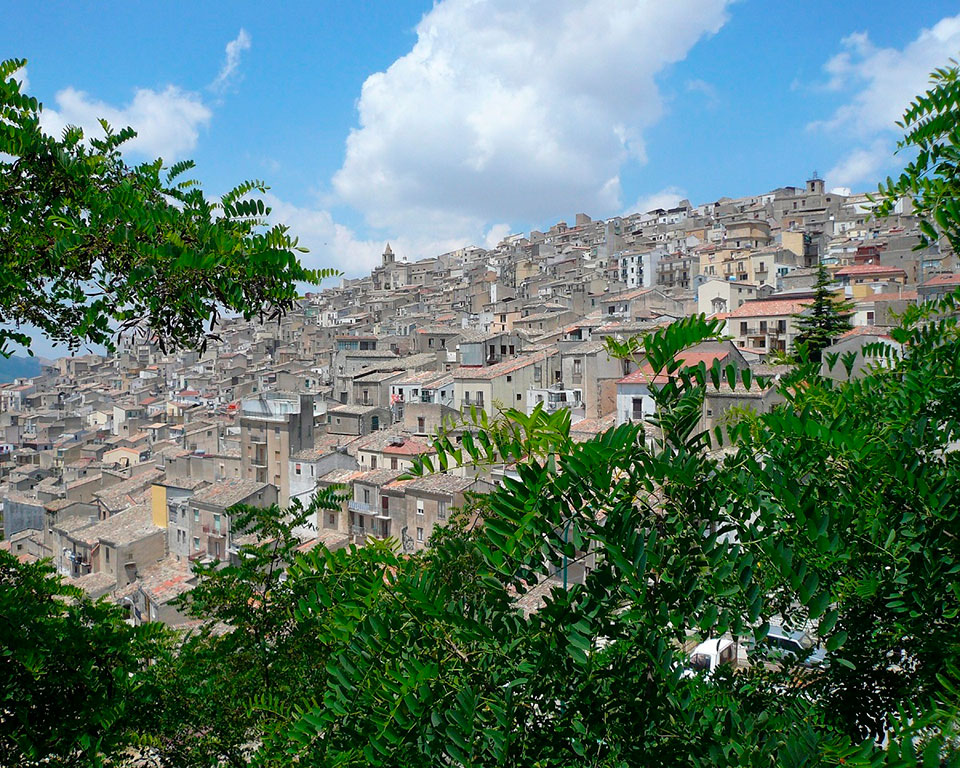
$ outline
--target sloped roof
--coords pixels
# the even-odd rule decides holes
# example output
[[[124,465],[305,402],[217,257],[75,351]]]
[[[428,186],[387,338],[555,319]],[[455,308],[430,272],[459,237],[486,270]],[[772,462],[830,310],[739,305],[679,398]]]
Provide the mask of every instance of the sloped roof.
[[[792,298],[749,300],[734,310],[728,313],[728,319],[789,315],[797,314],[810,304],[814,300],[808,296],[804,298]]]
[[[711,367],[716,360],[722,361],[731,355],[729,350],[721,351],[695,352],[687,352],[677,356],[677,360],[681,362],[684,367],[698,366],[702,361],[707,368]],[[638,370],[618,380],[617,384],[646,384],[654,373],[653,367],[645,360]],[[654,383],[660,384],[668,380],[667,376],[660,374],[654,379]]]

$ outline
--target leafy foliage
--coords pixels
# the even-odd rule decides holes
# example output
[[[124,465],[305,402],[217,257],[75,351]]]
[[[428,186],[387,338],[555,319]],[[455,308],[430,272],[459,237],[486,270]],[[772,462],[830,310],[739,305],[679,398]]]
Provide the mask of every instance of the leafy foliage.
[[[132,628],[123,621],[125,611],[110,602],[89,600],[79,588],[68,586],[52,575],[53,568],[45,563],[20,563],[6,551],[0,553],[0,764],[12,766],[67,765],[101,765],[105,755],[116,755],[134,741],[134,702],[142,692],[136,674],[146,659],[153,657],[166,644],[166,634],[160,624]]]
[[[401,558],[390,541],[331,553],[319,547],[306,554],[281,545],[288,566],[282,588],[264,588],[267,560],[251,571],[211,570],[195,599],[235,629],[220,639],[202,635],[157,673],[163,679],[195,681],[189,693],[208,707],[170,743],[187,743],[192,735],[223,731],[258,765],[770,765],[917,765],[935,760],[958,765],[955,622],[960,555],[950,531],[959,512],[955,458],[943,449],[955,440],[958,423],[950,408],[960,381],[954,298],[933,308],[908,312],[895,337],[911,351],[900,358],[869,350],[885,361],[858,379],[835,383],[809,364],[779,384],[784,406],[726,426],[735,447],[713,454],[714,437],[699,432],[697,413],[710,386],[771,386],[737,370],[683,365],[684,349],[717,337],[718,326],[700,316],[625,343],[619,351],[649,364],[656,409],[649,425],[626,424],[582,444],[570,440],[568,419],[536,411],[529,416],[509,411],[493,422],[476,412],[435,441],[440,466],[510,464],[502,487],[471,502],[459,529],[442,531],[425,553]],[[687,674],[683,648],[693,639],[728,634],[749,646],[754,665],[739,673]],[[827,664],[810,669],[802,657],[767,657],[762,641],[773,618],[790,627],[807,627],[827,648]],[[231,759],[221,747],[207,754],[172,752],[171,766]],[[559,585],[567,570],[576,572],[568,590]],[[533,613],[518,609],[517,599],[540,607]],[[651,444],[644,437],[650,427],[662,436]]]
[[[795,316],[798,332],[793,343],[798,350],[802,350],[801,356],[806,355],[807,359],[817,362],[821,361],[822,351],[841,335],[852,328],[850,320],[853,312],[853,304],[834,295],[829,288],[833,280],[822,262],[818,265],[814,297],[803,313]]]
[[[184,177],[194,166],[186,160],[165,169],[162,159],[130,167],[120,155],[124,144],[136,135],[129,127],[116,132],[103,122],[105,138],[85,138],[80,128],[68,127],[59,139],[44,134],[40,127],[41,104],[23,92],[13,75],[26,61],[10,60],[0,63],[0,353],[10,355],[14,343],[30,348],[30,336],[16,329],[25,323],[72,350],[84,343],[101,344],[112,350],[115,334],[134,330],[155,335],[162,348],[173,346],[205,347],[223,313],[274,320],[294,306],[298,283],[317,283],[335,271],[303,269],[296,256],[304,251],[283,225],[267,225],[270,210],[257,195],[268,191],[262,181],[247,181],[211,203],[195,180]]]
[[[957,107],[960,102],[960,66],[952,59],[950,65],[935,70],[931,76],[929,89],[910,104],[898,124],[906,132],[897,149],[916,152],[916,158],[909,163],[897,179],[889,178],[879,186],[877,216],[889,215],[903,197],[912,202],[915,215],[921,216],[919,249],[946,237],[954,251],[960,250],[960,112]]]

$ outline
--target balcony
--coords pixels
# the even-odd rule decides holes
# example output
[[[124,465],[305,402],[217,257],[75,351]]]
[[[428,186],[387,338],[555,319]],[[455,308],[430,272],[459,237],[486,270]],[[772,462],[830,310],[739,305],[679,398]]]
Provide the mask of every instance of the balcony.
[[[386,521],[377,523],[370,528],[366,529],[366,536],[379,539],[385,539],[390,537],[390,523]]]
[[[357,513],[371,515],[377,513],[373,506],[368,503],[361,502],[353,500],[348,500],[348,507],[349,510]]]

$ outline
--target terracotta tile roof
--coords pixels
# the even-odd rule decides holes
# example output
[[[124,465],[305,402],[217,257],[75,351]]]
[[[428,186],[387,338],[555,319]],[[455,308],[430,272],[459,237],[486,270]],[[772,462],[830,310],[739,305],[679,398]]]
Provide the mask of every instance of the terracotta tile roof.
[[[159,604],[164,604],[193,588],[194,577],[190,563],[185,560],[177,560],[174,555],[170,555],[141,571],[138,579],[123,589],[118,595],[119,597],[130,596],[140,588],[149,596],[152,602]]]
[[[723,361],[730,355],[730,351],[711,351],[709,352],[688,352],[678,356],[677,359],[686,367],[698,366],[701,361],[708,368],[712,366],[715,360]],[[654,373],[652,367],[645,360],[638,370],[618,380],[616,384],[646,384]],[[654,379],[654,383],[661,384],[668,380],[667,376],[660,374]]]
[[[865,264],[854,264],[842,268],[836,271],[835,275],[839,276],[872,275],[880,276],[887,275],[906,276],[906,272],[902,269],[895,267],[879,265]]]
[[[399,445],[388,444],[381,452],[388,455],[413,456],[435,452],[432,447],[422,442],[409,438],[404,438],[403,443]]]
[[[384,468],[380,468],[358,473],[352,478],[352,482],[378,486],[387,484],[396,479],[402,473],[398,470]]]
[[[247,479],[232,479],[230,480],[220,481],[200,491],[192,497],[195,502],[203,503],[218,507],[227,508],[241,502],[252,495],[268,487],[269,484]]]
[[[499,363],[495,365],[486,367],[462,367],[452,372],[453,378],[457,380],[491,380],[500,376],[508,374],[537,363],[543,362],[546,358],[546,354],[542,352],[530,355],[526,355]]]
[[[927,280],[923,283],[923,287],[943,285],[960,285],[960,272],[951,274],[937,275]]]
[[[350,482],[356,477],[362,474],[359,470],[338,468],[333,470],[318,478],[318,483],[321,482],[328,484],[345,484]]]
[[[862,336],[874,336],[882,338],[890,338],[889,333],[889,329],[875,326],[856,326],[840,335],[839,339],[845,339]]]
[[[118,547],[128,545],[164,530],[160,527],[153,524],[152,517],[152,510],[149,504],[135,506],[114,515],[84,531],[83,538],[90,544],[102,541],[110,545]]]
[[[418,491],[430,493],[447,494],[451,495],[465,491],[477,482],[476,478],[468,477],[468,478],[442,473],[433,473],[420,477],[402,480],[395,480],[384,487],[391,489],[402,489],[406,491]]]
[[[612,295],[607,298],[602,300],[602,303],[607,303],[613,301],[630,301],[649,293],[658,292],[656,288],[643,288]]]
[[[749,300],[736,309],[728,313],[727,318],[746,318],[772,316],[792,315],[798,313],[812,302],[813,298],[804,298],[800,299],[771,299]]]
[[[915,301],[918,299],[918,292],[915,290],[907,290],[898,292],[879,293],[862,299],[857,300],[857,303],[873,301],[894,301],[898,300]]]

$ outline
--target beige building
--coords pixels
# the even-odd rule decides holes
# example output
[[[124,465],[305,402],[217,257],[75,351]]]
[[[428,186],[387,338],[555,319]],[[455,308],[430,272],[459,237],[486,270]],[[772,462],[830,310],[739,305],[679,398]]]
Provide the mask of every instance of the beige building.
[[[786,352],[792,349],[794,340],[798,332],[795,315],[801,312],[810,302],[813,297],[809,294],[787,298],[775,295],[768,298],[751,300],[726,315],[726,332],[734,338],[734,342],[740,350],[762,355],[777,351]]]
[[[697,288],[697,311],[708,316],[723,313],[729,312],[742,306],[745,302],[758,296],[759,286],[745,282],[724,280],[719,278],[709,278]]]
[[[278,489],[280,506],[288,506],[290,489],[289,474],[289,460],[291,455],[314,445],[314,396],[310,395],[275,392],[264,392],[257,397],[244,400],[241,406],[240,431],[241,458],[245,479],[271,484]]]
[[[546,357],[544,353],[526,355],[491,366],[471,368],[459,368],[453,372],[455,406],[462,410],[468,410],[473,407],[483,410],[490,417],[495,416],[499,408],[515,408],[524,412],[527,407],[526,396],[527,390],[547,386]]]

